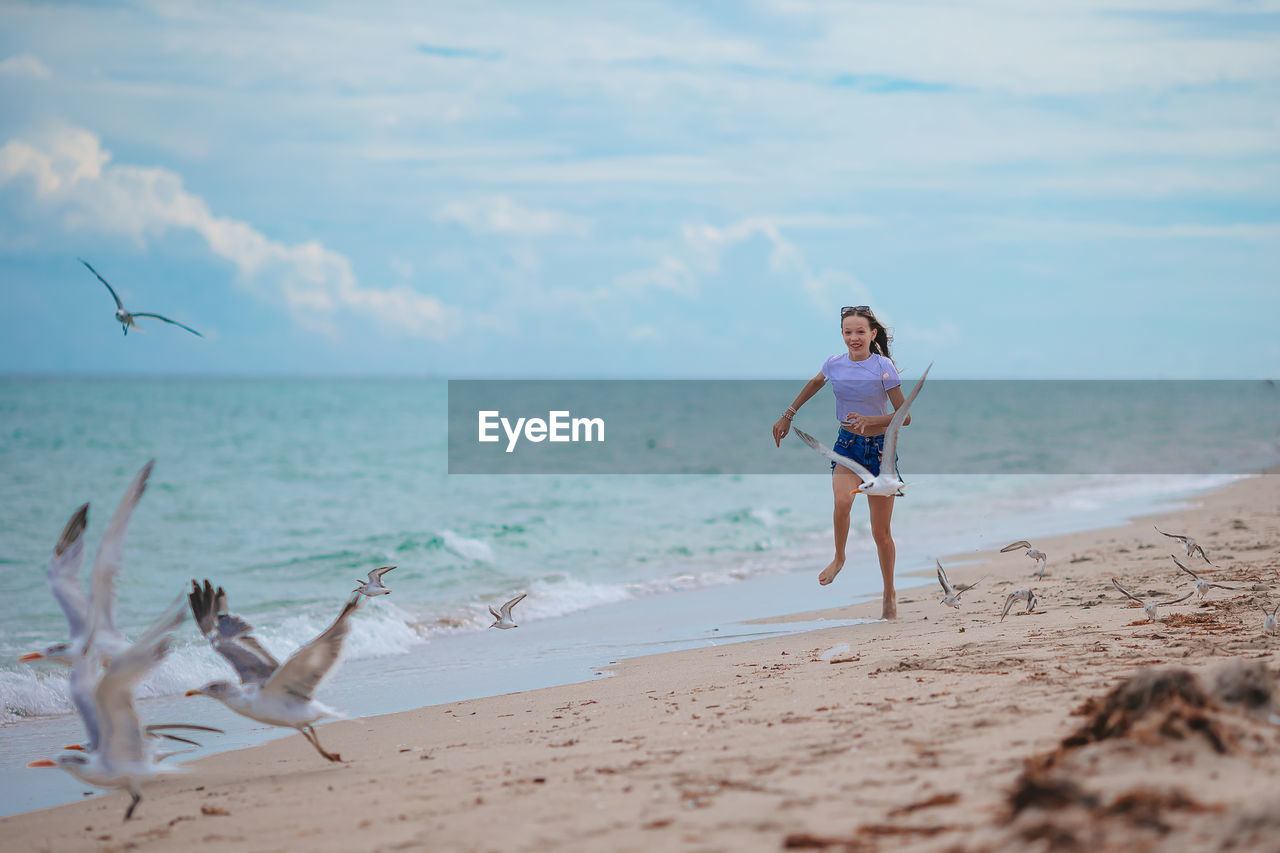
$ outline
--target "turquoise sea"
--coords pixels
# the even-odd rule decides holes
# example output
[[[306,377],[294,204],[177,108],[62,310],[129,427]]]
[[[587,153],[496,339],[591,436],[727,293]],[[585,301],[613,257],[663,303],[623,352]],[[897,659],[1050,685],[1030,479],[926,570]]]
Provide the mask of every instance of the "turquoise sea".
[[[66,675],[57,666],[18,664],[17,656],[65,637],[65,623],[44,582],[44,567],[65,521],[81,502],[91,502],[85,577],[107,520],[132,476],[151,457],[158,462],[128,533],[116,620],[127,634],[138,631],[197,578],[225,586],[234,609],[255,624],[264,643],[281,658],[327,626],[358,579],[377,565],[399,565],[386,579],[393,592],[361,608],[341,667],[321,690],[321,698],[355,717],[590,678],[621,657],[811,628],[813,624],[745,625],[747,619],[825,608],[879,594],[879,579],[864,508],[855,506],[848,565],[836,584],[820,589],[814,576],[830,557],[830,479],[818,458],[812,475],[448,475],[448,384],[438,380],[0,379],[0,814],[77,799],[85,789],[65,774],[28,771],[22,765],[80,737],[66,694]],[[1108,525],[1228,482],[1238,475],[918,475],[894,508],[902,587],[946,554],[986,551],[1015,539]],[[181,698],[182,691],[230,673],[187,622],[178,632],[173,653],[141,689],[143,717],[222,725],[229,734],[207,740],[206,752],[286,735],[235,717],[211,700]],[[529,595],[517,609],[519,631],[487,631],[488,609],[520,591]],[[1248,465],[1257,472],[1280,459],[1280,445],[1253,446]],[[905,432],[900,450],[904,475],[910,471],[911,440]]]

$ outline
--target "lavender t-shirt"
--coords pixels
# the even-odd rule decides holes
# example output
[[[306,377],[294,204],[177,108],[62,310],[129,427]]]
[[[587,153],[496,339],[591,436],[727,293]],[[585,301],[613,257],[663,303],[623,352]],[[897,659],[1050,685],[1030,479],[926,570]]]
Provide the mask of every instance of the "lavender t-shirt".
[[[857,362],[850,360],[847,352],[829,357],[822,367],[822,375],[831,383],[836,399],[838,420],[842,422],[852,412],[865,416],[889,414],[889,400],[887,392],[901,384],[898,373],[892,361],[884,356],[872,353],[867,359]]]

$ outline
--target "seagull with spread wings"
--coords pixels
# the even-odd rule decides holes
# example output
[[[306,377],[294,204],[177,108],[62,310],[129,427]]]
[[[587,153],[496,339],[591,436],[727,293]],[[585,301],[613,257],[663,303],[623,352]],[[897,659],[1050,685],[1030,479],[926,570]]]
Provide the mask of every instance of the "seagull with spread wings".
[[[1043,552],[1033,547],[1029,541],[1021,540],[1020,541],[1012,543],[999,550],[1003,553],[1019,550],[1024,550],[1025,555],[1037,562],[1039,570],[1037,575],[1037,579],[1043,579],[1044,574],[1047,564],[1047,555]]]
[[[156,753],[153,731],[141,725],[134,703],[137,684],[162,661],[168,651],[171,632],[185,619],[185,604],[180,597],[154,625],[133,644],[113,657],[100,678],[94,678],[91,704],[86,708],[77,707],[93,744],[91,749],[62,753],[56,760],[46,758],[28,763],[31,768],[59,767],[89,785],[128,790],[132,798],[123,818],[128,822],[141,799],[141,783],[161,773],[173,772],[173,768],[161,768],[157,763],[167,756]],[[91,635],[89,641],[82,647],[72,668],[90,674],[101,664]]]
[[[1264,615],[1263,629],[1264,633],[1275,636],[1278,631],[1278,614],[1280,614],[1280,604],[1277,604],[1269,613],[1263,605],[1258,605]]]
[[[81,263],[85,265],[107,288],[114,300],[117,307],[115,318],[122,326],[123,332],[126,336],[130,328],[142,330],[135,322],[135,318],[142,317],[154,318],[179,327],[197,336],[203,337],[201,333],[188,326],[158,314],[146,312],[130,312],[125,309],[119,297],[109,283],[86,261],[80,259]]]
[[[1179,569],[1191,576],[1195,581],[1195,588],[1200,600],[1204,600],[1212,587],[1231,591],[1241,591],[1243,588],[1205,581],[1198,574],[1183,563],[1175,555],[1170,555],[1173,560]]]
[[[1155,601],[1144,601],[1131,593],[1119,584],[1118,580],[1112,578],[1112,585],[1125,596],[1135,602],[1141,604],[1148,621],[1158,621],[1158,607],[1180,603],[1189,599],[1195,594],[1195,589],[1180,598]]]
[[[367,580],[357,579],[358,586],[353,591],[370,597],[378,595],[390,594],[391,590],[383,584],[382,577],[397,566],[386,566],[371,570],[368,574]]]
[[[281,665],[252,634],[253,627],[245,620],[228,611],[226,594],[220,586],[215,590],[207,578],[202,586],[193,580],[189,601],[199,629],[211,645],[236,671],[240,683],[220,680],[186,692],[186,696],[204,695],[216,699],[233,711],[254,720],[271,725],[296,729],[328,760],[338,762],[341,756],[324,750],[312,725],[322,719],[340,717],[340,713],[315,700],[312,695],[337,661],[350,627],[350,617],[358,609],[360,596],[353,593],[334,622],[317,637],[297,650]]]
[[[1032,589],[1015,589],[1008,594],[1005,601],[1002,614],[1000,621],[1003,622],[1015,601],[1020,600],[1024,600],[1028,603],[1024,612],[1027,613],[1033,612],[1038,602],[1038,598]]]
[[[1209,565],[1213,565],[1207,556],[1202,546],[1196,543],[1194,539],[1184,535],[1168,533],[1162,531],[1153,524],[1153,528],[1161,535],[1179,540],[1183,545],[1186,552],[1186,556],[1191,557],[1198,555]]]
[[[958,609],[960,595],[976,586],[981,580],[973,584],[952,586],[946,573],[940,562],[936,560],[937,570],[937,578],[943,590],[943,596],[941,603]]]
[[[839,454],[819,442],[812,436],[797,427],[792,426],[792,431],[808,446],[826,458],[853,471],[863,481],[853,492],[877,496],[899,496],[905,484],[898,478],[895,465],[897,445],[900,431],[907,417],[909,409],[922,387],[932,366],[932,362],[926,369],[900,408],[896,409],[884,435],[881,469],[879,475],[874,475],[865,467],[854,460]]]
[[[501,606],[500,611],[495,609],[490,605],[488,609],[496,621],[489,626],[489,628],[509,629],[519,627],[513,620],[512,613],[512,608],[526,597],[527,593],[521,593]]]
[[[66,524],[55,548],[46,572],[46,582],[68,621],[70,640],[49,645],[43,650],[22,655],[18,660],[22,662],[44,659],[71,665],[81,656],[91,632],[95,648],[107,658],[128,648],[130,644],[114,624],[115,586],[122,564],[125,533],[133,513],[145,490],[155,462],[151,459],[138,472],[123,496],[104,534],[96,556],[90,578],[90,592],[86,599],[79,576],[84,550],[83,536],[87,522],[89,504],[81,505]]]

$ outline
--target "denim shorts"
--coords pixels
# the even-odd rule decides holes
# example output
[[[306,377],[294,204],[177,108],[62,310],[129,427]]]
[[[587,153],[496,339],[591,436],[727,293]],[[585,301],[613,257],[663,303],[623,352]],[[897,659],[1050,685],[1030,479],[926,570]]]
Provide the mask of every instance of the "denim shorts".
[[[832,450],[838,454],[854,461],[866,468],[875,476],[879,475],[885,435],[863,436],[841,429]],[[895,454],[894,467],[897,475],[897,459]],[[831,467],[834,472],[837,463],[832,462]]]

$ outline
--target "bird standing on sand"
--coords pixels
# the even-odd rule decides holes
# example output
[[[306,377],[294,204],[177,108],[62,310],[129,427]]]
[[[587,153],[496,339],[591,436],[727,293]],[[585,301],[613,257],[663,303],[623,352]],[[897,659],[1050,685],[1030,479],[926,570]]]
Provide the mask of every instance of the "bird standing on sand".
[[[132,798],[123,819],[128,822],[141,799],[140,783],[161,773],[174,771],[157,766],[165,756],[155,752],[153,739],[141,725],[134,704],[136,685],[162,661],[169,648],[170,634],[186,617],[183,603],[180,598],[136,643],[114,656],[92,691],[93,702],[82,720],[96,744],[92,750],[62,753],[56,760],[43,759],[27,763],[30,768],[58,767],[65,770],[90,786],[126,789]],[[88,657],[97,660],[91,638],[72,668],[78,668]]]
[[[1025,554],[1029,557],[1037,562],[1039,569],[1037,579],[1043,579],[1044,574],[1047,564],[1047,555],[1043,552],[1035,548],[1027,540],[1022,540],[1010,544],[1001,549],[1001,553],[1009,552],[1021,549],[1025,549]]]
[[[909,409],[921,389],[932,366],[931,362],[901,406],[896,410],[884,434],[881,468],[879,475],[872,475],[868,469],[857,462],[840,454],[820,443],[810,435],[797,427],[792,426],[792,431],[808,446],[826,458],[853,471],[863,481],[853,492],[876,496],[900,496],[905,485],[896,475],[896,446],[900,431],[907,417]]]
[[[1184,564],[1175,556],[1171,554],[1171,558],[1180,569],[1195,579],[1195,588],[1200,600],[1204,600],[1211,588],[1216,588],[1233,591],[1239,591],[1243,588],[1208,582],[1201,578],[1199,575]]]
[[[301,647],[281,665],[252,635],[252,625],[228,611],[226,594],[220,586],[216,591],[207,579],[202,586],[193,580],[189,601],[199,629],[213,648],[236,669],[240,684],[219,680],[186,692],[186,696],[204,695],[216,699],[237,713],[266,724],[297,729],[328,761],[339,762],[341,756],[326,751],[319,743],[313,724],[324,718],[341,716],[338,712],[314,700],[312,694],[337,661],[350,627],[350,616],[358,609],[359,595],[353,594],[333,623],[315,639]]]
[[[1153,528],[1162,535],[1179,540],[1183,545],[1186,552],[1186,556],[1191,557],[1198,555],[1209,565],[1213,565],[1207,556],[1203,548],[1190,537],[1183,535],[1167,533],[1153,525]]]
[[[1008,594],[1005,601],[1002,614],[1000,621],[1003,622],[1011,608],[1014,601],[1023,600],[1027,601],[1027,606],[1024,612],[1028,613],[1034,611],[1038,602],[1038,598],[1032,589],[1015,589]]]
[[[119,297],[109,283],[86,261],[80,259],[83,264],[105,285],[113,298],[117,307],[115,318],[122,326],[123,332],[126,336],[130,328],[142,330],[135,322],[136,317],[150,317],[179,327],[198,336],[203,337],[199,332],[183,324],[158,314],[146,312],[130,312],[125,309]]]
[[[1277,604],[1269,614],[1265,607],[1258,604],[1264,615],[1263,629],[1264,633],[1274,636],[1278,633],[1278,623],[1277,614],[1280,613],[1280,604]]]
[[[491,615],[495,618],[495,622],[488,626],[490,628],[509,629],[519,627],[513,620],[511,609],[526,597],[527,593],[522,593],[501,606],[500,611],[495,611],[491,605],[488,608]]]
[[[1193,590],[1180,598],[1167,600],[1145,602],[1121,586],[1117,580],[1113,578],[1112,583],[1118,591],[1128,598],[1142,605],[1148,621],[1158,621],[1158,606],[1177,604],[1187,600],[1195,594]]]
[[[390,594],[391,590],[383,584],[382,577],[397,566],[386,566],[369,571],[367,580],[357,579],[358,586],[353,591],[370,597],[378,595]]]
[[[958,609],[960,595],[976,586],[981,580],[973,584],[961,585],[953,587],[939,561],[936,560],[937,570],[937,578],[943,590],[942,604]]]

